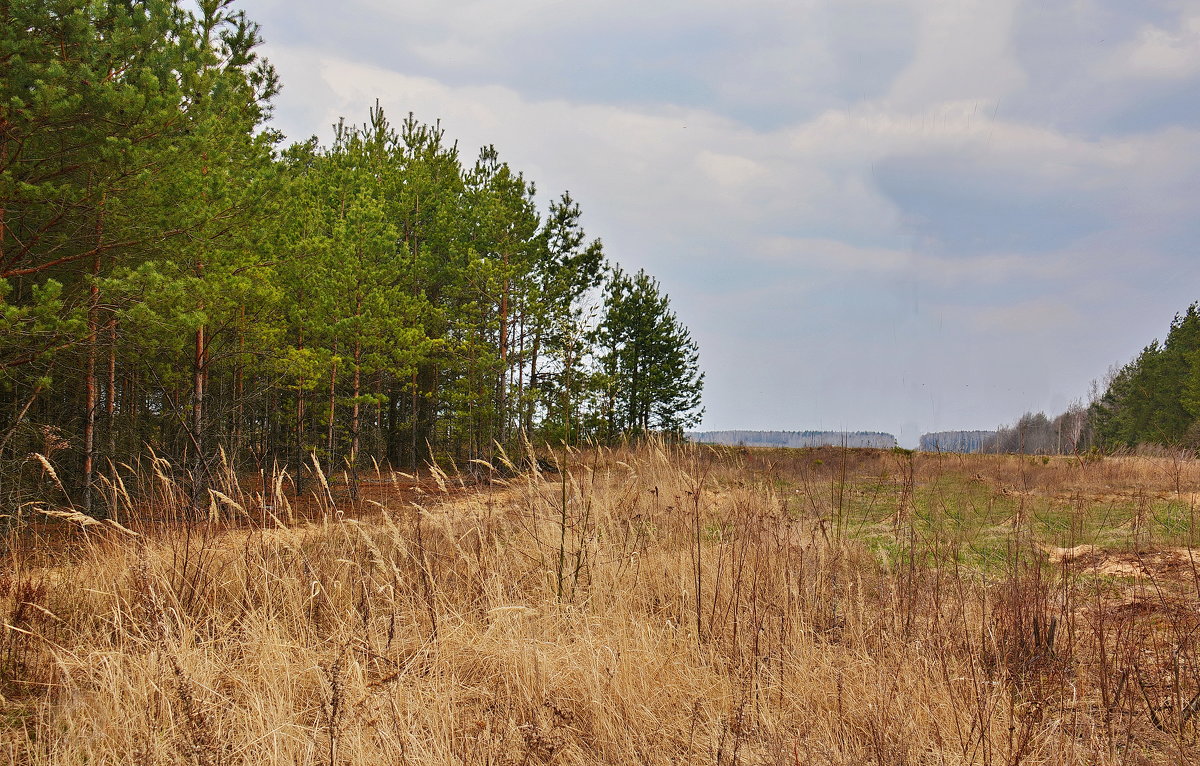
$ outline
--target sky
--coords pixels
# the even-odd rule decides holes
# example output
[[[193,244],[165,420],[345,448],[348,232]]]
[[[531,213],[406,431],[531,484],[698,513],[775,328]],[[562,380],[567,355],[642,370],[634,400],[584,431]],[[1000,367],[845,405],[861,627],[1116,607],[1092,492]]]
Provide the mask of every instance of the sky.
[[[342,0],[337,4],[296,0],[245,0],[239,6],[262,27],[263,49],[284,82],[271,123],[293,141],[315,135],[328,144],[338,118],[361,124],[377,100],[395,123],[408,114],[443,127],[468,160],[486,143],[535,183],[543,206],[566,190],[582,205],[584,227],[623,268],[653,273],[697,342],[706,376],[704,429],[875,430],[893,433],[908,447],[925,431],[995,428],[1029,410],[1056,414],[1166,331],[1174,315],[1200,296],[1200,2],[1196,0],[530,0]]]

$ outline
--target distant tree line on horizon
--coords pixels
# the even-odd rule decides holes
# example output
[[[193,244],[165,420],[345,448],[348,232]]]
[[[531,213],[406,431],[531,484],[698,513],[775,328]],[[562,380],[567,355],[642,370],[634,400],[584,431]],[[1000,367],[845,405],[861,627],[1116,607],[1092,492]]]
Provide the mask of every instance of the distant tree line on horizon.
[[[897,441],[892,434],[864,431],[849,432],[831,431],[764,431],[728,430],[724,431],[690,432],[685,435],[691,440],[700,443],[736,446],[801,447],[839,446],[861,448],[891,449],[897,446]]]
[[[0,498],[12,503],[41,480],[43,456],[63,480],[63,500],[91,511],[99,474],[152,453],[168,458],[190,485],[194,504],[207,507],[209,482],[221,456],[239,470],[288,469],[298,485],[314,458],[328,472],[353,471],[374,462],[416,467],[432,460],[489,459],[499,446],[607,440],[651,430],[678,432],[698,421],[703,380],[696,345],[653,276],[623,271],[582,228],[580,205],[565,193],[541,207],[532,182],[487,147],[467,162],[439,127],[408,118],[395,126],[377,106],[363,125],[338,124],[328,145],[314,138],[279,151],[280,136],[264,126],[279,84],[271,66],[256,55],[260,29],[228,0],[116,2],[0,3],[0,38],[5,48],[0,80]]]
[[[1090,449],[1094,445],[1087,408],[1078,403],[1052,419],[1042,413],[1025,413],[1013,424],[991,431],[946,431],[922,434],[918,449],[925,452],[1034,454],[1038,455],[1073,454]]]
[[[996,435],[996,431],[973,430],[975,431],[945,431],[922,434],[919,439],[918,450],[932,452],[974,453],[983,452],[985,448]]]

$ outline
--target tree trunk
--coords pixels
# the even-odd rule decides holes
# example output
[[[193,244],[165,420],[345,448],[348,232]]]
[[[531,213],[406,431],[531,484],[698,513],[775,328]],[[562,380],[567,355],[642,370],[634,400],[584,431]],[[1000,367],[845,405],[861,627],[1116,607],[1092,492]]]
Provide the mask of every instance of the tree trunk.
[[[348,466],[351,477],[350,490],[352,499],[357,499],[357,467],[359,451],[361,443],[361,405],[359,400],[361,389],[361,341],[356,336],[353,352],[352,393],[353,397],[351,415],[351,441]]]
[[[243,305],[240,309],[238,345],[239,349],[234,376],[234,420],[232,429],[232,446],[230,459],[236,463],[242,446],[244,408],[243,403],[244,368],[245,364],[245,309]]]
[[[116,453],[116,400],[117,396],[116,373],[116,357],[117,321],[115,317],[109,320],[108,325],[109,335],[108,356],[106,410],[107,442],[108,459],[113,460]]]
[[[524,427],[527,433],[532,433],[532,424],[539,394],[539,385],[537,377],[537,370],[541,339],[540,331],[535,333],[532,344],[530,370],[528,387],[530,400],[526,410]]]
[[[205,509],[208,487],[208,476],[207,461],[205,453],[204,406],[206,391],[206,328],[202,325],[195,331],[195,340],[193,372],[193,388],[191,434],[192,446],[194,450],[193,473],[192,509],[197,516]]]
[[[516,370],[517,379],[516,384],[516,392],[513,419],[518,431],[524,431],[525,385],[525,368],[524,361],[525,357],[526,329],[525,315],[523,311],[516,323],[519,327],[517,356],[518,362]]]
[[[83,507],[86,514],[93,514],[93,490],[95,467],[95,433],[97,406],[96,358],[99,335],[99,296],[98,277],[101,265],[100,251],[103,244],[104,226],[104,198],[102,194],[96,214],[95,233],[95,253],[92,258],[87,318],[88,336],[85,388],[85,403],[83,479]]]
[[[100,268],[100,255],[93,255],[91,271],[92,281],[89,290],[89,303],[87,319],[88,338],[85,379],[85,415],[83,439],[84,444],[82,505],[85,513],[92,514],[95,452],[95,433],[97,402],[96,359],[96,348],[98,340],[98,319],[99,289],[96,281]],[[97,229],[99,238],[100,224],[98,220]]]
[[[361,442],[360,433],[360,419],[361,407],[359,401],[361,386],[361,335],[356,333],[352,353],[352,397],[351,424],[351,441],[349,457],[349,464],[352,470],[356,465]],[[362,297],[357,297],[355,307],[355,318],[360,319],[362,311]]]
[[[294,485],[297,497],[303,492],[303,475],[305,460],[304,440],[305,432],[305,399],[303,386],[304,382],[302,377],[297,390],[296,411],[297,425],[296,423],[295,470]]]
[[[296,473],[294,479],[294,485],[297,497],[303,493],[303,474],[306,461],[305,446],[305,378],[300,376],[297,386],[296,398],[295,467]],[[298,332],[297,347],[299,351],[303,351],[303,334]]]
[[[508,418],[507,407],[507,391],[509,328],[509,295],[511,288],[511,284],[508,274],[509,256],[506,251],[502,256],[504,272],[500,310],[499,344],[500,368],[496,399],[498,424],[494,425],[495,432],[490,435],[502,444],[506,443]]]
[[[4,200],[0,198],[0,263],[5,263],[5,242],[7,234],[7,210],[4,206]],[[0,136],[0,167],[8,167],[8,142],[7,131],[1,131]],[[0,124],[8,125],[7,109],[4,105],[0,105]],[[8,17],[7,5],[5,5],[5,12],[3,21],[6,25],[11,23]]]
[[[418,468],[418,420],[419,416],[418,407],[419,397],[418,378],[418,374],[415,370],[412,377],[411,416],[411,469],[415,475]]]
[[[328,466],[326,470],[327,475],[331,475],[335,466],[334,460],[335,456],[335,423],[336,401],[337,363],[336,356],[332,362],[330,378],[329,399],[329,411],[327,423],[327,440]],[[335,343],[334,354],[336,355],[337,348]]]

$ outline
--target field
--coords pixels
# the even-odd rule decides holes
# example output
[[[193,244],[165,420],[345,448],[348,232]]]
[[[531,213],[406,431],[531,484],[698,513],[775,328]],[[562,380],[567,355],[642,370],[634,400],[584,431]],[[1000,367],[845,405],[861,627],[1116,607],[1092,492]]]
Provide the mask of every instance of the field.
[[[557,454],[559,469],[515,475],[504,466],[474,466],[475,485],[439,473],[420,483],[378,472],[356,500],[322,479],[312,497],[268,503],[253,481],[225,484],[206,519],[181,522],[182,495],[165,470],[113,484],[107,494],[117,522],[96,523],[46,507],[45,523],[9,523],[0,582],[0,759],[17,764],[1160,764],[1200,761],[1200,575],[1195,558],[1200,465],[1188,456],[1056,458],[911,454],[903,451],[718,449],[648,445]]]

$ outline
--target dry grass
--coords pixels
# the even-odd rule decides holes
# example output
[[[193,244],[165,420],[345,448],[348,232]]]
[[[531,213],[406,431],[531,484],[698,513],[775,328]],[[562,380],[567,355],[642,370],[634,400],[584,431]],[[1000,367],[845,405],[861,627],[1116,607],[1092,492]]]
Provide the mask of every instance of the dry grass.
[[[478,494],[437,493],[422,505],[374,501],[343,516],[326,486],[322,521],[287,523],[230,484],[221,489],[213,515],[268,519],[269,524],[234,528],[218,523],[139,525],[135,502],[115,491],[125,528],[94,524],[73,534],[78,546],[69,556],[14,538],[0,582],[0,754],[15,764],[433,764],[861,764],[1124,764],[1196,762],[1200,703],[1197,590],[1188,562],[1168,571],[1153,564],[1166,543],[1190,555],[1191,528],[1157,527],[1156,502],[1187,509],[1197,487],[1191,460],[1135,458],[1092,462],[999,457],[915,456],[865,451],[716,451],[653,446],[569,455],[563,474],[524,477]],[[1132,572],[1105,573],[1099,563],[1111,555],[1149,563]],[[174,498],[166,470],[148,484],[160,509]]]

